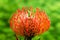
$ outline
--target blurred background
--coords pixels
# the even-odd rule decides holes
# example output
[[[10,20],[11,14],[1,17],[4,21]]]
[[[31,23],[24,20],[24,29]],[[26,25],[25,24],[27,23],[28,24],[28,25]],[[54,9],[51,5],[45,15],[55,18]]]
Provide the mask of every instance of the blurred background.
[[[45,11],[49,18],[51,22],[51,24],[50,29],[41,35],[36,36],[31,40],[38,40],[40,38],[42,40],[60,40],[60,0],[0,0],[0,40],[16,40],[15,35],[14,37],[14,32],[10,29],[9,20],[11,16],[14,12],[17,12],[15,11],[19,8],[20,9],[25,6],[29,7],[32,6],[34,8],[38,7],[42,10],[46,10]],[[21,39],[22,40],[24,39],[24,37],[20,37]]]

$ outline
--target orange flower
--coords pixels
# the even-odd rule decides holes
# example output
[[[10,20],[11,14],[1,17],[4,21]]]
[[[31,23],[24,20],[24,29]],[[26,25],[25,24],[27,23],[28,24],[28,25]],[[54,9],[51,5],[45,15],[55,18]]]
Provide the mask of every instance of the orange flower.
[[[39,8],[36,8],[36,12],[34,13],[31,7],[29,10],[24,8],[21,10],[17,10],[17,13],[13,14],[13,15],[10,21],[10,26],[15,33],[19,35],[26,36],[31,37],[29,36],[34,36],[40,34],[41,34],[48,30],[50,25],[50,22],[46,14],[45,13],[45,12],[39,10]]]

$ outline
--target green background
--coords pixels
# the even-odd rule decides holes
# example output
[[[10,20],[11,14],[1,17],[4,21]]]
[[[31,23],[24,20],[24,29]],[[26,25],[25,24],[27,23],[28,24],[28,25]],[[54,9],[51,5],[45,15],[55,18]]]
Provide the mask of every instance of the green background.
[[[38,7],[42,10],[46,10],[45,11],[49,18],[51,22],[51,25],[48,31],[47,31],[41,35],[36,36],[31,40],[38,40],[40,38],[42,40],[60,40],[60,0],[0,0],[0,40],[16,40],[15,35],[14,37],[14,32],[10,29],[9,20],[11,16],[14,12],[17,12],[15,11],[19,8],[20,9],[22,9],[22,7],[27,6],[28,7],[32,6],[34,8]],[[20,35],[21,40],[25,39],[23,38],[25,37],[21,37]]]

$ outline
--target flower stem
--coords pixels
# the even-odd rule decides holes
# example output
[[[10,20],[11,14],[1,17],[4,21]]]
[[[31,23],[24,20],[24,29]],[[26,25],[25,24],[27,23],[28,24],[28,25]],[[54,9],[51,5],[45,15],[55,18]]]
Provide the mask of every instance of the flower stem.
[[[15,33],[16,40],[18,40],[18,38],[16,34]]]
[[[32,37],[25,37],[25,40],[32,40]]]

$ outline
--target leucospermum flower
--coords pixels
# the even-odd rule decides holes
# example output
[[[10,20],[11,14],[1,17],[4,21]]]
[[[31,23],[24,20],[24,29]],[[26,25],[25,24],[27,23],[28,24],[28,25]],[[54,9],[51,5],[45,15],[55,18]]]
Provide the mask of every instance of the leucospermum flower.
[[[28,9],[30,10],[23,8],[21,9],[23,10],[16,10],[18,11],[14,14],[13,14],[11,19],[10,20],[10,26],[13,31],[18,35],[25,36],[26,37],[30,37],[41,34],[48,30],[50,26],[50,22],[47,16],[44,11],[40,11],[39,8],[36,8],[36,12],[33,12],[32,8]]]

